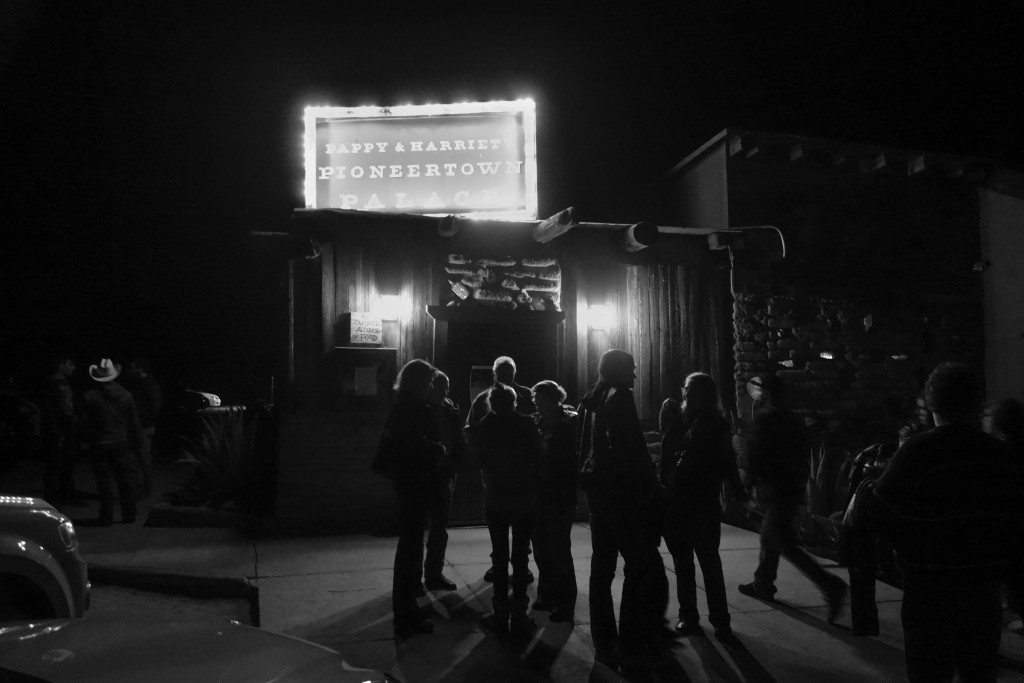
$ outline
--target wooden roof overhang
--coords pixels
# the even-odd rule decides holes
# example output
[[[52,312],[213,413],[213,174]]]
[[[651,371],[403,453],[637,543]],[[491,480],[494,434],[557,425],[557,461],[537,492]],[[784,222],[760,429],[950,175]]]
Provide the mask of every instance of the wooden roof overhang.
[[[644,222],[635,224],[578,222],[569,208],[544,221],[507,221],[383,213],[334,209],[295,209],[292,214],[291,237],[316,243],[379,245],[397,245],[460,253],[514,254],[525,257],[554,257],[566,261],[596,259],[600,261],[633,264],[682,265],[694,267],[729,267],[729,255],[724,245],[752,228],[715,229],[660,226]]]

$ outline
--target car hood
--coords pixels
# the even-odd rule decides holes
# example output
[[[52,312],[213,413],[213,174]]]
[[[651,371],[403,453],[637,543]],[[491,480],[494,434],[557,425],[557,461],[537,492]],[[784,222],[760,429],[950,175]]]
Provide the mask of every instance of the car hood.
[[[0,624],[0,679],[9,680],[1,674],[7,671],[22,675],[22,680],[38,680],[56,683],[75,683],[145,681],[152,683],[206,683],[294,683],[394,681],[384,673],[349,666],[337,652],[307,641],[229,622],[160,622],[86,618]]]

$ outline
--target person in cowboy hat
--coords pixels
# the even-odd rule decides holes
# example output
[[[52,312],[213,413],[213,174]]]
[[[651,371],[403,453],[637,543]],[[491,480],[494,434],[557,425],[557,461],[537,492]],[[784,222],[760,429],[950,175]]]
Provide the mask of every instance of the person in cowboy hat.
[[[113,524],[114,485],[116,484],[121,510],[121,520],[125,523],[133,523],[136,517],[136,494],[132,453],[141,446],[142,432],[136,405],[130,393],[115,381],[120,373],[120,367],[107,358],[103,358],[98,365],[90,365],[88,372],[95,385],[83,395],[83,405],[89,428],[89,439],[100,504],[100,512],[96,524],[106,527]]]

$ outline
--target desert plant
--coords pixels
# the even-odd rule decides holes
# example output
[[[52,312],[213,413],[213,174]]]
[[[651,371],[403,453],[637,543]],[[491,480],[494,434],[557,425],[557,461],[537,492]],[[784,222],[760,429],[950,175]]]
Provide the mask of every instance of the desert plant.
[[[171,503],[220,507],[232,503],[244,508],[251,506],[259,473],[253,457],[257,419],[245,420],[244,408],[235,408],[223,415],[209,416],[202,421],[198,438],[181,437],[181,456],[176,462],[185,472],[177,490],[169,496]]]

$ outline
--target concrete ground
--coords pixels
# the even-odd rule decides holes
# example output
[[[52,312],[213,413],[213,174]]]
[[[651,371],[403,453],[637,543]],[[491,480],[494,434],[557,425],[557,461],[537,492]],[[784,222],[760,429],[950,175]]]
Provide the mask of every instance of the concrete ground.
[[[436,632],[398,643],[393,639],[390,607],[395,538],[362,536],[286,538],[252,538],[235,529],[145,527],[139,524],[78,528],[83,554],[90,565],[197,577],[250,578],[258,585],[261,627],[300,637],[337,649],[353,665],[387,671],[403,681],[614,681],[620,678],[594,661],[587,598],[591,544],[586,524],[574,525],[572,539],[580,597],[575,628],[548,622],[545,613],[533,614],[539,628],[530,644],[516,650],[483,631],[477,622],[490,608],[491,585],[481,581],[489,561],[489,539],[485,528],[451,529],[445,572],[457,585],[456,591],[429,593],[421,602],[435,613]],[[852,636],[848,609],[834,626],[825,623],[826,606],[815,588],[784,560],[780,569],[778,603],[768,604],[739,594],[735,586],[751,579],[758,555],[757,534],[723,525],[721,549],[733,626],[740,644],[725,646],[713,638],[704,613],[705,636],[678,637],[670,657],[655,671],[655,681],[777,681],[784,683],[832,681],[905,681],[900,619],[901,591],[879,582],[877,593],[882,632],[875,639]],[[999,681],[1024,681],[1024,637],[1004,629]],[[673,618],[677,607],[671,559],[663,548],[672,593],[668,617]],[[77,520],[95,516],[94,502],[87,508],[66,510]],[[621,593],[621,575],[612,586],[617,603]],[[825,563],[828,569],[846,579],[846,570]],[[142,503],[139,516],[144,517],[151,503]],[[33,493],[21,487],[4,493]]]

